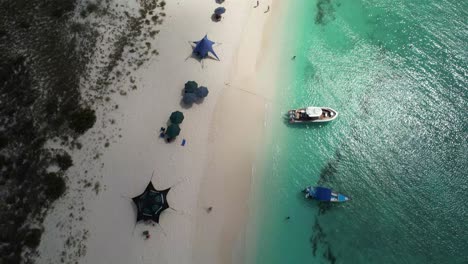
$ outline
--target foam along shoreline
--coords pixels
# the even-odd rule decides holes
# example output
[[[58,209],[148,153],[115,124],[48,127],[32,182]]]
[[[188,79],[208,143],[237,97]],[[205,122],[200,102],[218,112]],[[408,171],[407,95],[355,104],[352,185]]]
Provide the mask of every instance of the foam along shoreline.
[[[86,167],[89,174],[102,174],[100,181],[103,190],[96,196],[83,197],[86,210],[85,220],[76,225],[70,225],[70,230],[57,229],[58,223],[62,223],[69,212],[68,206],[74,202],[68,196],[52,211],[45,221],[46,229],[44,239],[40,246],[38,263],[57,263],[60,259],[62,245],[66,243],[67,234],[77,234],[86,229],[87,238],[84,242],[86,254],[79,259],[79,263],[153,263],[156,258],[159,263],[221,263],[244,262],[243,235],[248,218],[248,205],[252,168],[261,141],[266,99],[271,98],[274,87],[270,82],[259,81],[256,75],[259,69],[266,65],[262,60],[262,55],[269,47],[265,40],[269,33],[266,26],[276,11],[272,1],[263,1],[257,9],[250,0],[236,1],[226,1],[222,4],[227,10],[220,22],[212,22],[210,18],[215,8],[220,6],[214,1],[187,0],[180,2],[167,1],[166,10],[167,16],[157,38],[152,45],[158,49],[159,55],[145,67],[138,69],[134,74],[139,85],[138,90],[124,97],[117,94],[111,98],[120,105],[114,114],[121,137],[104,150],[99,160],[103,165]],[[157,190],[173,186],[168,196],[169,205],[175,210],[168,210],[161,215],[160,224],[153,227],[142,224],[135,225],[135,210],[131,202],[123,198],[139,195],[148,184],[152,171],[156,173],[152,181]],[[187,58],[191,51],[188,41],[201,39],[206,33],[214,41],[219,43],[214,48],[221,61],[205,60],[203,68],[198,60]],[[201,105],[195,104],[189,109],[183,109],[180,104],[182,87],[189,80],[194,80],[210,89],[210,94]],[[159,139],[157,131],[165,124],[170,113],[180,109],[185,116],[180,137],[172,145]],[[82,152],[74,155],[78,161],[69,173],[77,177],[85,168],[80,159],[84,160],[87,154],[85,150],[96,143],[91,140],[84,144]],[[96,127],[92,129],[109,135],[116,132],[111,128]],[[152,239],[144,240],[141,235],[144,230],[149,230]],[[69,192],[79,192],[81,185],[71,186]],[[179,146],[182,139],[187,139],[186,147]],[[269,5],[270,12],[263,13]],[[214,208],[208,213],[207,207]]]

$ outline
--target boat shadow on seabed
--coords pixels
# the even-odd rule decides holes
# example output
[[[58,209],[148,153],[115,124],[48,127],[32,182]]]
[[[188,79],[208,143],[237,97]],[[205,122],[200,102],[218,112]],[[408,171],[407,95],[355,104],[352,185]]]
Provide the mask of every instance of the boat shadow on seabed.
[[[304,193],[301,189],[301,191],[297,192],[296,197],[299,200],[306,206],[310,208],[314,208],[314,209],[318,207],[319,211],[318,210],[318,215],[322,215],[336,207],[342,207],[346,206],[342,203],[335,203],[318,201],[313,199],[307,199],[304,197]]]
[[[325,126],[328,126],[334,122],[315,123],[290,123],[289,121],[289,117],[286,115],[284,115],[283,118],[283,122],[288,128],[295,129],[310,129],[314,130],[316,129],[320,129]]]

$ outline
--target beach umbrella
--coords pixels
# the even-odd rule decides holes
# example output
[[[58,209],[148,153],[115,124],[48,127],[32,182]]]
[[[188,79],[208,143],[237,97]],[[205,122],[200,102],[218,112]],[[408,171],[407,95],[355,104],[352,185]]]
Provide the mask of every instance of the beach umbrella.
[[[160,191],[155,189],[152,183],[150,182],[143,193],[137,196],[132,198],[137,208],[137,222],[144,220],[151,220],[159,224],[159,219],[160,215],[165,209],[170,208],[167,199],[167,195],[170,189],[170,188]]]
[[[176,111],[172,113],[170,117],[170,121],[174,124],[178,124],[182,123],[183,119],[184,121],[184,116],[182,112],[178,111]]]
[[[172,124],[167,128],[166,133],[167,137],[169,138],[173,138],[177,137],[180,133],[181,130],[178,124]]]
[[[190,105],[197,101],[198,99],[198,98],[195,93],[186,93],[185,95],[184,93],[183,99],[182,99],[185,104]]]
[[[193,48],[193,53],[203,59],[207,57],[209,52],[210,53],[213,54],[219,62],[219,59],[215,52],[214,51],[212,46],[216,43],[212,41],[207,38],[207,35],[205,35],[204,38],[199,41],[193,42],[195,45],[194,50]]]
[[[220,15],[224,14],[226,10],[224,7],[219,7],[215,9],[214,12],[215,14]]]
[[[216,0],[216,3],[221,4],[226,0]]]
[[[200,86],[195,92],[195,93],[199,98],[203,98],[207,96],[209,92],[207,88],[208,87]]]
[[[198,84],[194,81],[187,81],[189,82],[185,83],[184,90],[185,93],[194,93],[198,86]]]
[[[217,22],[221,21],[222,17],[220,14],[213,14],[212,16],[212,20],[215,22]]]

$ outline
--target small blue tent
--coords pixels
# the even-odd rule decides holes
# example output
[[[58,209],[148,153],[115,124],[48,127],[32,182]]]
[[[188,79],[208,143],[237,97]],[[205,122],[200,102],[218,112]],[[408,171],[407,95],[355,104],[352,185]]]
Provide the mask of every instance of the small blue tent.
[[[194,42],[192,42],[196,45],[193,50],[193,53],[200,57],[202,59],[207,57],[209,52],[213,54],[219,62],[219,59],[212,47],[215,42],[212,41],[207,38],[207,35],[205,35],[205,36],[202,40]]]

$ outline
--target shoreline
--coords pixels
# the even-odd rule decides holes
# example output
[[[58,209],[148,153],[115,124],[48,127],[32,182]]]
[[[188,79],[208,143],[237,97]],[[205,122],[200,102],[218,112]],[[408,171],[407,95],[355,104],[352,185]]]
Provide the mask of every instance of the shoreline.
[[[116,93],[109,96],[119,109],[105,113],[107,108],[100,109],[96,126],[82,137],[83,148],[72,155],[78,162],[69,170],[70,188],[66,195],[49,213],[44,224],[46,230],[39,249],[38,263],[58,262],[62,258],[83,263],[147,263],[156,258],[163,263],[239,263],[245,258],[245,231],[249,215],[249,197],[251,190],[252,167],[259,152],[265,119],[265,105],[272,94],[272,79],[266,82],[258,79],[256,75],[259,69],[265,69],[264,57],[272,28],[267,25],[276,11],[276,2],[263,3],[255,10],[250,1],[224,3],[227,12],[221,22],[215,23],[210,20],[211,11],[219,5],[213,1],[202,5],[194,0],[181,3],[166,3],[167,16],[157,38],[150,43],[157,48],[159,55],[131,73],[138,88],[128,94]],[[172,188],[167,199],[172,209],[162,213],[159,225],[150,226],[140,223],[135,225],[135,208],[128,198],[141,194],[154,172],[153,183],[157,189]],[[203,66],[196,60],[186,58],[191,51],[187,42],[204,36],[207,32],[209,38],[220,43],[214,47],[221,61],[205,60]],[[180,109],[185,115],[181,133],[176,142],[168,144],[156,137],[159,127],[164,126],[170,113]],[[182,86],[191,79],[208,88],[211,94],[201,103],[185,109],[180,103]],[[93,175],[98,191],[83,189],[84,174]],[[101,153],[95,160],[91,155],[103,134],[111,144],[99,147]],[[82,221],[66,218],[77,209],[72,206],[79,198]],[[142,240],[140,233],[150,229],[151,240]],[[117,121],[115,126],[104,126],[109,118]],[[267,15],[262,8],[267,5],[275,6]],[[119,89],[131,83],[115,83]],[[187,139],[187,146],[179,146],[182,139]],[[209,215],[205,210],[209,205],[214,207]],[[81,237],[80,241],[70,238]]]
[[[272,6],[274,6],[272,17],[265,28],[262,46],[269,46],[262,55],[258,68],[259,68],[258,79],[262,80],[264,89],[263,92],[267,94],[267,99],[268,103],[265,106],[265,114],[262,126],[262,138],[258,146],[254,170],[254,175],[251,180],[249,199],[249,220],[244,229],[247,234],[245,249],[246,250],[244,263],[258,263],[257,254],[258,247],[264,244],[258,232],[259,225],[264,224],[259,222],[260,218],[258,217],[264,209],[262,208],[268,203],[264,201],[264,185],[268,175],[265,174],[265,166],[273,166],[268,162],[271,155],[269,146],[279,140],[283,135],[277,138],[277,125],[283,122],[278,119],[282,114],[281,104],[278,100],[284,93],[284,88],[290,83],[286,80],[293,78],[295,61],[290,59],[295,55],[292,48],[288,45],[288,39],[290,32],[285,22],[290,14],[291,7],[285,2],[274,0]]]
[[[199,208],[213,207],[213,211],[208,214],[204,209],[198,211],[197,218],[197,229],[193,241],[194,247],[194,263],[247,263],[247,225],[250,220],[251,197],[253,177],[257,175],[255,169],[262,146],[265,124],[265,111],[274,94],[272,81],[258,76],[258,71],[266,71],[269,75],[277,68],[277,64],[265,65],[265,56],[271,52],[272,45],[267,41],[271,39],[273,17],[277,15],[275,9],[279,6],[277,1],[272,1],[268,3],[271,8],[269,16],[261,17],[263,10],[250,8],[250,13],[243,31],[241,41],[232,67],[229,85],[225,86],[216,105],[210,134],[212,149],[207,163],[198,201]],[[216,248],[212,244],[220,244]]]

